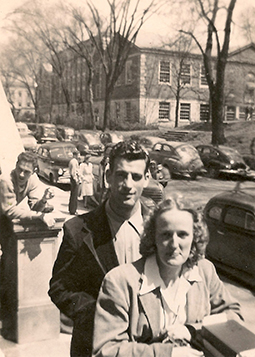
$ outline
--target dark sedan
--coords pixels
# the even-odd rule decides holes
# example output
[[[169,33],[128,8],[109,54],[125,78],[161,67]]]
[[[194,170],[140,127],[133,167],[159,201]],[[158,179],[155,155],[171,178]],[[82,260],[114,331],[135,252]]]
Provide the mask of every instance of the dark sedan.
[[[95,132],[90,132],[86,130],[81,130],[75,132],[72,143],[73,142],[74,143],[81,154],[82,155],[84,155],[88,153],[92,155],[99,155],[103,154],[104,150],[104,146],[101,142],[99,133]]]
[[[236,190],[233,191],[219,194],[210,199],[206,205],[204,211],[204,216],[209,228],[210,238],[207,248],[207,256],[214,262],[217,267],[231,275],[248,284],[255,287],[255,200],[255,196]]]
[[[245,163],[242,157],[237,150],[226,146],[221,145],[217,146],[209,145],[199,145],[195,148],[197,148],[204,165],[207,171],[209,177],[213,178],[217,178],[220,176],[224,176],[232,178],[245,177],[249,175],[249,167]]]
[[[70,184],[70,176],[68,168],[69,161],[73,156],[73,152],[77,150],[74,144],[67,142],[57,142],[55,143],[46,143],[41,145],[38,149],[37,155],[38,157],[38,175],[44,178],[49,181],[53,184]]]
[[[195,147],[187,143],[181,142],[160,141],[154,145],[150,153],[150,158],[158,164],[162,164],[162,166],[168,168],[170,177],[178,176],[181,177],[195,179],[199,175],[203,175],[205,172],[203,164],[197,151]]]

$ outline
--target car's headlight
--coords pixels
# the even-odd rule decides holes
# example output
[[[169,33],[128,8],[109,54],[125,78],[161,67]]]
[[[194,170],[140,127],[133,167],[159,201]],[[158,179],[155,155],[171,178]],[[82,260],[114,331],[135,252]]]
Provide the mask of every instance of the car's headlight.
[[[227,169],[231,169],[231,165],[230,164],[226,164],[225,167]]]
[[[62,168],[59,168],[58,173],[59,176],[63,175],[64,172]]]

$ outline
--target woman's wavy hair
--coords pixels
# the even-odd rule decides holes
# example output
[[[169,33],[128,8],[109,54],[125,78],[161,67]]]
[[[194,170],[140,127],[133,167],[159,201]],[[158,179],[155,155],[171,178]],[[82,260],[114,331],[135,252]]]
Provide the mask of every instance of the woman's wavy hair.
[[[197,264],[200,259],[204,258],[205,254],[206,247],[209,241],[209,233],[206,222],[204,220],[201,213],[197,210],[194,209],[189,201],[185,201],[181,195],[170,197],[160,203],[154,210],[149,218],[145,223],[145,227],[144,232],[141,238],[140,249],[141,256],[145,258],[155,253],[157,248],[156,247],[155,237],[156,235],[156,226],[157,218],[164,212],[173,210],[175,208],[182,211],[186,211],[192,214],[193,220],[193,240],[189,257],[186,263],[189,268]]]

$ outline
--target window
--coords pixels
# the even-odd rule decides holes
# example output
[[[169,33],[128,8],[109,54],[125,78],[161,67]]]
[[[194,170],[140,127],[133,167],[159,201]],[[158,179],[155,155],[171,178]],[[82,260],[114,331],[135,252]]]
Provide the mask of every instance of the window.
[[[243,210],[238,208],[234,208],[232,207],[228,209],[225,216],[224,222],[233,226],[241,228],[245,228],[245,220],[246,212]]]
[[[209,209],[208,216],[211,218],[219,221],[221,216],[222,210],[222,208],[217,206],[213,206],[210,210]]]
[[[115,102],[115,107],[116,119],[118,120],[120,117],[120,103],[119,102]]]
[[[170,103],[166,102],[160,102],[159,105],[159,120],[163,120],[165,119],[169,120],[170,118]]]
[[[131,84],[132,82],[132,61],[128,61],[126,62],[125,73],[125,84]]]
[[[200,121],[209,121],[210,115],[209,104],[200,104]]]
[[[228,121],[231,121],[236,119],[236,108],[233,106],[227,106],[226,113],[226,118],[224,118]]]
[[[245,120],[246,118],[246,108],[244,107],[240,107],[239,110],[239,119],[241,120]]]
[[[183,64],[181,70],[181,80],[183,84],[191,84],[191,65],[189,64]]]
[[[129,102],[125,102],[126,108],[126,117],[127,121],[130,121],[131,119],[131,103]]]
[[[248,212],[246,214],[245,224],[245,228],[249,230],[255,231],[255,219],[254,215]]]
[[[180,120],[190,120],[190,103],[181,103],[180,106]]]
[[[206,74],[205,69],[203,65],[201,65],[200,68],[200,86],[207,86]]]
[[[162,83],[170,83],[170,62],[168,61],[160,61],[160,67],[159,82]]]

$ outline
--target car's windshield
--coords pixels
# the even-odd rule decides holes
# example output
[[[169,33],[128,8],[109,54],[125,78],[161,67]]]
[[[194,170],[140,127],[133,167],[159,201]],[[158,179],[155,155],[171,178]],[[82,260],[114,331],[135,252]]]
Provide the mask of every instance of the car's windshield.
[[[98,136],[90,134],[85,134],[85,135],[83,134],[84,139],[90,144],[88,145],[100,144],[100,138]]]
[[[244,162],[239,152],[231,148],[223,148],[221,149],[223,153],[224,154],[229,158],[235,161],[240,162]]]
[[[56,135],[56,131],[54,127],[49,127],[45,126],[44,128],[43,126],[43,136],[55,137]]]
[[[66,146],[64,147],[57,147],[53,149],[50,150],[50,154],[53,160],[54,159],[71,159],[73,156],[74,147],[72,146]]]
[[[193,160],[200,157],[196,149],[193,147],[189,145],[182,145],[176,148],[176,152],[180,155],[180,157],[186,161],[189,160]]]

